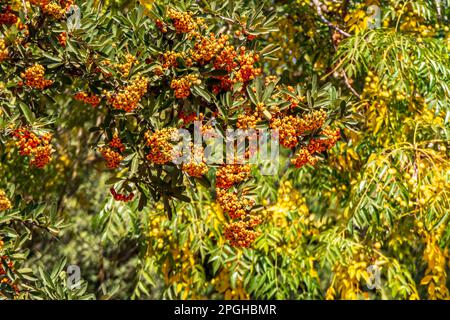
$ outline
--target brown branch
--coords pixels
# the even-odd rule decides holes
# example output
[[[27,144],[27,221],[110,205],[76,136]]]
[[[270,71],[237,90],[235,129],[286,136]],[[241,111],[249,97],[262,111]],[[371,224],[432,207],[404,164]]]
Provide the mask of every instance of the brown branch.
[[[321,20],[331,28],[335,30],[346,37],[350,37],[352,35],[348,33],[332,23],[323,15],[322,10],[321,8],[322,4],[319,0],[313,0],[313,2],[316,8],[317,13]]]
[[[346,14],[347,16],[348,8],[348,4],[349,0],[344,0],[343,4],[342,5],[343,8],[342,13],[342,18],[345,18]]]
[[[34,222],[36,221],[28,220],[24,220],[16,218],[9,220],[12,222],[18,223],[28,228],[29,229],[38,229],[46,232],[52,236],[52,238],[57,239],[58,239],[57,233],[53,232],[48,226],[40,225],[41,224]]]
[[[344,78],[344,81],[349,90],[356,96],[361,100],[361,96],[353,87],[350,83],[347,75],[344,69],[342,69],[342,73]]]
[[[441,20],[442,16],[441,1],[442,0],[435,0],[436,10],[437,12],[437,16],[438,20]]]
[[[351,84],[347,74],[346,73],[343,67],[341,66],[343,63],[342,59],[338,59],[338,66],[333,70],[337,70],[339,66],[342,72],[342,75],[344,79],[344,82],[347,88],[360,100],[361,100],[361,96]],[[336,52],[338,52],[337,44],[333,42],[333,40],[332,38],[333,47]]]
[[[27,6],[25,0],[22,0],[22,4],[26,20],[27,18],[28,20],[28,15]]]

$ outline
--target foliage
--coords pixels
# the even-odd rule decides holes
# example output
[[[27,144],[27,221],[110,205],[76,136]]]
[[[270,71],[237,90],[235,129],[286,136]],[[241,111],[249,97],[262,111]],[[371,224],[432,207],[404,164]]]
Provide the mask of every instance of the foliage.
[[[182,299],[448,299],[449,194],[450,190],[449,134],[450,32],[446,25],[450,12],[449,1],[267,1],[29,1],[2,1],[0,15],[0,297],[19,299],[136,299],[157,298]],[[204,158],[183,164],[171,160],[180,128],[193,135],[198,123],[204,140],[199,152],[208,147],[208,133],[225,137],[227,128],[279,130],[280,145],[279,170],[275,175],[263,175],[264,161],[253,165],[208,163]],[[82,280],[75,289],[69,288],[70,264],[80,267]],[[379,272],[378,286],[372,288],[374,266]],[[77,27],[74,7],[78,5],[82,16]]]

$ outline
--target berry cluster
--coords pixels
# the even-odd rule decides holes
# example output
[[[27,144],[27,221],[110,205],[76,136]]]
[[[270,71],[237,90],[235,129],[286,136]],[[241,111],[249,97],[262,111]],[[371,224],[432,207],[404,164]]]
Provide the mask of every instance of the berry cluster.
[[[235,81],[239,82],[246,83],[260,75],[262,71],[261,68],[255,68],[254,64],[259,60],[259,55],[252,52],[246,52],[246,48],[243,46],[239,49],[240,52],[237,59],[239,68],[235,74]]]
[[[184,125],[187,125],[193,122],[198,120],[197,113],[195,112],[187,113],[182,110],[178,113],[178,118],[182,120]]]
[[[125,147],[118,135],[117,133],[114,133],[112,140],[109,142],[109,146],[116,149],[121,153],[125,151]]]
[[[291,115],[280,117],[275,117],[271,119],[270,126],[273,129],[279,129],[279,138],[280,144],[287,148],[294,148],[298,144],[299,140],[297,135],[298,121],[298,117]]]
[[[331,128],[327,127],[320,133],[327,138],[323,139],[318,139],[320,138],[311,139],[308,146],[308,151],[312,154],[316,153],[320,153],[330,149],[336,144],[340,137],[340,129],[332,130]]]
[[[233,46],[229,45],[226,45],[216,57],[215,61],[214,62],[214,68],[218,70],[225,70],[229,73],[238,66],[237,62],[235,60],[237,56],[237,53]]]
[[[4,11],[5,12],[0,13],[0,25],[10,25],[14,24],[18,21],[18,17],[15,14],[11,12],[11,6],[7,6]]]
[[[246,180],[250,177],[250,173],[251,169],[250,165],[229,164],[221,167],[217,170],[216,175],[216,187],[223,189],[228,189],[234,185]]]
[[[75,0],[59,0],[59,3],[61,7],[67,10],[71,6],[74,4]]]
[[[191,55],[193,60],[200,64],[205,64],[212,60],[216,56],[218,52],[221,52],[228,43],[228,35],[222,35],[216,39],[215,33],[212,33],[208,36],[198,36],[195,44],[193,50],[191,50]]]
[[[168,14],[173,23],[173,25],[177,33],[188,33],[194,30],[197,26],[197,25],[196,21],[192,18],[192,13],[184,12],[180,12],[173,9],[169,9]]]
[[[319,129],[324,124],[326,117],[326,112],[322,110],[319,110],[303,116],[304,117],[299,117],[291,115],[280,115],[271,119],[270,126],[273,129],[279,129],[279,134],[280,144],[287,148],[293,148],[297,146],[299,142],[299,137],[308,132]]]
[[[319,110],[305,115],[301,118],[298,120],[298,124],[297,135],[303,135],[304,133],[316,130],[322,127],[326,119],[326,112],[323,110]]]
[[[136,57],[128,53],[125,57],[125,61],[123,64],[119,64],[116,66],[119,71],[124,77],[128,77],[128,76],[133,65],[137,63],[137,61]]]
[[[296,168],[300,168],[307,164],[313,165],[313,166],[317,163],[318,159],[314,155],[314,154],[323,152],[332,148],[340,138],[340,129],[333,130],[329,128],[326,128],[320,133],[326,137],[325,139],[311,139],[307,147],[303,147],[297,152],[295,157],[290,161]]]
[[[427,25],[427,22],[425,18],[421,13],[417,12],[415,6],[414,8],[414,3],[399,3],[394,5],[395,7],[395,13],[399,19],[399,30],[403,32],[415,34],[417,42],[421,42],[423,41],[422,37],[431,37],[436,35],[436,28],[439,28],[439,24],[434,25]]]
[[[6,265],[6,268],[11,269],[15,268],[14,267],[14,262],[12,262],[8,256],[2,255],[4,256],[0,256],[0,276],[2,276],[6,274],[7,270],[5,270],[4,265]]]
[[[110,169],[114,169],[118,167],[120,163],[124,158],[122,154],[125,150],[125,147],[121,141],[117,133],[115,133],[111,141],[109,142],[108,147],[100,148],[99,150],[102,154],[103,157],[107,163],[107,167]]]
[[[167,51],[169,52],[165,52],[162,57],[162,66],[165,70],[166,69],[173,67],[177,67],[178,65],[178,61],[176,60],[183,58],[183,53],[179,53],[172,51]]]
[[[107,163],[108,164],[106,164],[109,169],[113,169],[117,168],[120,164],[120,163],[124,158],[120,153],[108,147],[104,147],[99,149],[99,150],[102,154],[103,157]]]
[[[175,96],[177,99],[181,99],[186,98],[190,96],[190,89],[191,85],[196,84],[200,84],[202,80],[199,80],[197,75],[191,74],[182,77],[178,79],[173,79],[171,82],[171,87],[174,91]]]
[[[215,86],[212,90],[216,93],[220,92],[221,90],[226,91],[230,90],[233,84],[237,82],[241,82],[245,84],[261,74],[261,68],[256,68],[255,65],[259,60],[259,55],[253,52],[249,51],[248,52],[244,46],[239,47],[239,55],[235,49],[226,42],[223,48],[216,57],[214,64],[215,69],[228,71],[229,75],[217,77],[220,81],[220,84]]]
[[[305,101],[305,96],[296,93],[296,92],[295,88],[291,86],[287,86],[287,90],[293,94],[287,94],[285,95],[285,99],[291,103],[290,107],[292,108],[290,109],[295,109],[300,103]],[[266,78],[266,81],[270,81],[271,80]]]
[[[8,199],[4,190],[0,189],[0,211],[4,211],[10,209],[11,209],[12,206],[10,200]]]
[[[185,58],[186,66],[192,65],[193,61],[201,65],[212,63],[216,70],[224,70],[229,74],[220,76],[215,76],[220,82],[213,84],[213,92],[217,94],[222,91],[226,91],[230,89],[234,83],[239,82],[247,83],[262,73],[260,68],[255,67],[255,63],[259,61],[259,55],[253,52],[247,50],[244,46],[240,47],[238,51],[230,44],[228,35],[218,35],[211,33],[206,36],[201,35],[197,27],[204,27],[204,22],[200,19],[194,20],[192,13],[184,12],[180,12],[170,9],[169,16],[172,21],[177,33],[188,33],[188,38],[191,39],[195,38],[195,43],[193,48],[189,52],[189,56]],[[189,79],[190,76],[186,76],[172,80],[171,86],[175,91],[176,98],[187,98],[190,94],[189,90],[192,83]],[[173,66],[177,66],[176,58],[180,55],[170,51],[163,54],[163,68],[168,68]],[[155,20],[158,28],[167,30],[163,22],[159,20]]]
[[[218,169],[216,173],[216,185],[217,201],[224,212],[225,212],[233,219],[240,219],[225,226],[225,236],[230,242],[231,246],[244,247],[249,247],[259,234],[253,229],[261,223],[261,217],[251,214],[251,210],[255,204],[254,200],[243,197],[239,198],[237,193],[228,190],[233,186],[242,182],[250,177],[250,165],[227,164]]]
[[[261,68],[255,68],[253,64],[252,65],[248,64],[243,64],[241,69],[237,63],[228,61],[225,66],[221,66],[220,69],[228,71],[232,68],[236,69],[232,70],[230,75],[216,77],[220,82],[217,84],[213,85],[212,91],[216,94],[222,91],[230,91],[233,85],[238,82],[244,82],[244,84],[258,76],[261,72]],[[235,66],[238,65],[238,67]]]
[[[10,36],[4,35],[3,39],[9,39],[8,42],[13,42],[16,44],[23,44],[27,40],[29,35],[28,26],[26,23],[22,23],[21,19],[19,18],[19,14],[15,12],[17,11],[19,6],[18,1],[19,0],[15,0],[18,2],[13,2],[12,5],[8,5],[4,6],[0,5],[0,29],[2,25],[8,26],[12,26],[16,30],[17,34],[12,39]],[[2,60],[0,57],[0,63]],[[1,3],[6,2],[2,1]]]
[[[236,126],[241,129],[255,128],[257,126],[258,122],[262,120],[261,114],[257,111],[253,111],[252,109],[248,108],[244,111],[244,113],[238,115]]]
[[[220,77],[216,77],[220,80],[219,84],[217,84],[213,85],[212,89],[213,93],[217,95],[219,93],[225,91],[230,91],[234,83],[229,76],[224,76]]]
[[[65,7],[61,7],[58,3],[48,0],[29,0],[30,3],[37,6],[41,7],[42,11],[47,15],[52,17],[57,20],[59,20],[63,18],[65,14],[66,10],[66,7],[68,7],[74,2],[72,1],[62,1]]]
[[[166,33],[167,31],[167,27],[165,23],[159,19],[158,18],[155,22],[156,27],[163,33]]]
[[[276,84],[279,80],[278,76],[274,75],[269,75],[264,77],[264,82],[265,86],[267,86],[272,83],[275,83]],[[288,86],[288,88],[293,88],[290,86]]]
[[[156,164],[165,164],[169,162],[173,159],[173,145],[170,141],[176,141],[179,139],[178,130],[175,128],[165,128],[155,131],[154,133],[148,132],[145,133],[145,137],[147,146],[150,147],[150,151],[147,155],[146,158],[150,161]]]
[[[318,159],[311,154],[308,150],[307,148],[302,148],[296,153],[295,158],[291,159],[291,163],[297,168],[300,168],[307,164],[309,164],[313,166],[317,163]]]
[[[370,100],[380,106],[386,106],[391,99],[395,99],[398,101],[402,101],[409,98],[407,93],[403,90],[398,90],[389,88],[389,85],[386,79],[381,82],[380,78],[373,72],[369,70],[365,79],[365,83],[362,95],[364,99]]]
[[[6,42],[3,40],[5,39],[0,39],[0,63],[8,58],[9,54],[8,47],[7,49]]]
[[[110,94],[112,93],[106,93],[108,101],[112,105],[114,109],[123,110],[127,112],[132,112],[137,106],[141,99],[147,91],[148,83],[148,78],[138,77],[125,87],[118,93]]]
[[[217,200],[221,207],[223,211],[227,213],[232,219],[238,219],[249,212],[251,210],[255,203],[254,199],[249,199],[245,198],[239,199],[237,194],[232,192],[228,192],[226,189],[216,188]]]
[[[368,73],[365,79],[365,85],[363,91],[363,95],[364,97],[368,97],[377,96],[379,92],[379,77],[372,72],[373,71],[368,71]],[[388,98],[389,96],[385,97]]]
[[[75,94],[74,97],[77,101],[81,101],[85,103],[89,104],[93,107],[94,107],[98,106],[101,100],[102,99],[98,96],[94,94],[89,95],[88,93],[84,92],[79,92]]]
[[[19,290],[17,285],[12,283],[10,279],[7,276],[8,271],[14,272],[14,262],[8,256],[4,255],[0,257],[0,288],[4,286],[2,285],[7,285],[11,287],[14,291],[16,295],[19,294]],[[0,240],[0,245],[4,242]],[[1,291],[0,294],[1,296]]]
[[[182,171],[186,172],[189,176],[193,177],[197,177],[199,178],[203,176],[208,170],[207,166],[204,162],[200,162],[192,161],[188,163],[182,165]]]
[[[116,201],[128,202],[132,200],[134,197],[134,193],[131,193],[128,195],[121,194],[116,192],[116,191],[113,187],[109,189],[111,190],[110,191]]]
[[[14,131],[13,134],[18,140],[16,144],[19,148],[19,154],[22,156],[26,156],[30,157],[30,165],[38,168],[42,168],[46,166],[51,160],[51,155],[53,151],[50,142],[53,136],[49,133],[39,136],[28,130],[24,128],[21,128]]]
[[[185,57],[182,53],[175,53],[171,51],[165,52],[162,59],[162,68],[158,70],[158,75],[161,75],[163,70],[172,67],[177,67],[177,59],[181,57],[185,59],[185,65],[189,67],[194,62],[200,65],[211,63],[214,69],[227,71],[226,75],[215,76],[211,77],[219,80],[212,84],[212,90],[216,95],[222,91],[227,91],[231,89],[234,83],[241,82],[245,84],[261,74],[261,69],[254,66],[259,60],[259,55],[251,51],[248,51],[245,46],[241,46],[238,51],[229,43],[229,36],[224,34],[218,35],[211,33],[205,36],[200,33],[199,29],[206,27],[202,19],[193,20],[192,13],[185,12],[181,12],[171,9],[168,11],[169,17],[172,21],[177,33],[188,33],[188,39],[195,39],[194,46]],[[190,97],[190,89],[192,84],[199,81],[195,76],[188,75],[177,79],[173,79],[171,83],[171,87],[175,92],[175,97],[179,99]],[[165,25],[161,20],[156,20],[156,25],[164,32],[168,31]]]
[[[236,221],[238,222],[233,222],[229,224],[225,227],[225,237],[229,240],[231,245],[235,247],[249,247],[255,240],[259,236],[259,232],[253,230],[249,225],[249,224],[243,221]]]
[[[39,64],[36,64],[26,69],[24,73],[21,73],[21,77],[25,80],[25,85],[34,88],[41,90],[43,90],[53,84],[53,80],[48,80],[44,78],[45,70],[43,66]],[[23,84],[20,81],[19,85]]]
[[[195,146],[191,143],[192,156],[189,162],[182,165],[182,171],[186,172],[189,176],[194,177],[202,177],[208,170],[208,168],[203,158],[204,151],[203,147],[199,146]]]
[[[61,46],[65,48],[66,47],[67,39],[67,33],[65,32],[61,32],[63,33],[58,34],[57,38],[58,42]]]

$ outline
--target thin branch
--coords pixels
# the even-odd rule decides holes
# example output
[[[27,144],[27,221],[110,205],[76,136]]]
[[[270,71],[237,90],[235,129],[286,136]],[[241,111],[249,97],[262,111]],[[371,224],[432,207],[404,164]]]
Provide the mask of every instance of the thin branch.
[[[9,221],[19,223],[28,228],[31,229],[36,228],[34,229],[39,229],[45,231],[51,235],[53,239],[58,239],[57,234],[56,232],[52,231],[49,227],[49,226],[42,225],[34,221],[30,220],[24,220],[16,218],[12,219]]]
[[[348,76],[345,70],[341,65],[343,64],[343,60],[342,59],[338,59],[338,64],[334,70],[337,70],[340,66],[342,73],[342,75],[344,79],[344,82],[348,89],[360,100],[361,100],[361,96],[351,84],[349,80]],[[337,45],[333,43],[333,46],[336,52],[338,51]]]
[[[441,20],[442,16],[441,5],[441,0],[435,0],[436,9],[437,13],[437,16],[438,20]]]
[[[221,15],[221,14],[208,10],[205,9],[205,12],[210,14],[221,19],[230,24],[234,24],[239,25],[241,24],[239,22]]]
[[[347,75],[344,69],[342,69],[342,72],[344,79],[346,85],[351,92],[360,99],[361,99],[361,95],[356,91],[350,83]]]
[[[341,29],[337,26],[333,24],[327,19],[325,17],[322,12],[321,5],[322,7],[322,3],[318,0],[313,0],[313,2],[316,8],[317,13],[321,20],[331,28],[335,30],[341,34],[347,37],[350,37],[351,35],[345,31]]]
[[[25,0],[22,0],[22,4],[26,20],[27,18],[28,20],[28,15],[27,6]]]
[[[344,0],[342,6],[343,7],[342,12],[342,18],[345,18],[346,14],[347,16],[349,0]]]

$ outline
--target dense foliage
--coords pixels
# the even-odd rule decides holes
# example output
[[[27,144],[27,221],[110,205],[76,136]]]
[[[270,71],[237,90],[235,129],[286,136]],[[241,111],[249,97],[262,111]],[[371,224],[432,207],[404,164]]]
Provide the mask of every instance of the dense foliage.
[[[1,0],[0,11],[0,298],[13,299],[177,299],[448,299],[450,183],[450,29],[450,4],[449,0],[285,1],[148,1]],[[247,143],[242,160],[232,143],[232,155],[227,164],[209,160],[202,155],[218,138],[227,137],[228,128],[259,132],[274,130],[279,145],[278,170],[272,171],[275,159],[265,159]],[[180,164],[172,157],[183,137],[180,132],[203,137],[201,144],[186,144],[195,156]],[[256,156],[255,163],[241,163]]]

